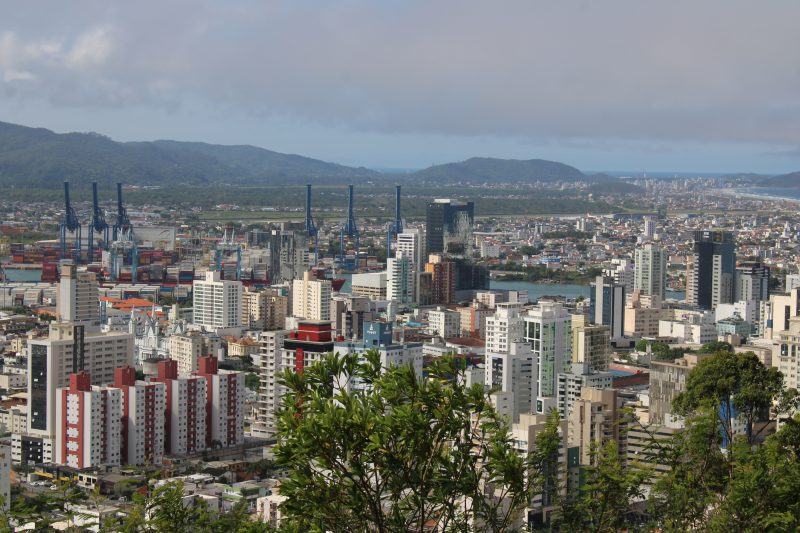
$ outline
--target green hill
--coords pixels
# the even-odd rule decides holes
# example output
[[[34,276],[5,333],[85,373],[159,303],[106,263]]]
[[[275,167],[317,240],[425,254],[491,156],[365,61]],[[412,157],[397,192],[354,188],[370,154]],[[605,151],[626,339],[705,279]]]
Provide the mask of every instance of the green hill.
[[[543,181],[570,181],[587,179],[586,175],[576,168],[562,163],[538,159],[525,160],[486,158],[475,157],[462,162],[437,165],[424,169],[413,174],[414,177],[429,180],[441,180],[475,182],[520,182]]]

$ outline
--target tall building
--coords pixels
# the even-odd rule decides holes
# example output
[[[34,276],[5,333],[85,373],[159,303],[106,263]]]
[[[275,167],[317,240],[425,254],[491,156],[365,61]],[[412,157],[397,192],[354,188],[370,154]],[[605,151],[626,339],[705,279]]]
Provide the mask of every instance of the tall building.
[[[122,391],[122,463],[130,465],[161,464],[165,449],[165,439],[166,387],[164,383],[140,381],[136,379],[135,369],[131,367],[116,368],[114,386]]]
[[[624,287],[626,295],[633,292],[635,283],[635,270],[634,265],[629,259],[616,259],[616,264],[609,268],[604,268],[603,275],[605,276],[613,278],[615,283]]]
[[[524,326],[521,314],[522,307],[522,303],[497,303],[495,314],[486,318],[486,342],[485,347],[487,353],[498,354],[503,354],[508,353],[511,346],[514,343],[522,341]]]
[[[232,328],[238,328],[242,326],[242,299],[243,287],[241,281],[221,280],[219,271],[209,271],[206,275],[206,279],[201,281],[195,281],[193,285],[193,323],[213,330]]]
[[[687,281],[686,302],[707,309],[712,309],[720,303],[733,303],[735,294],[734,281],[736,260],[735,255],[735,244],[732,232],[720,230],[694,231],[692,253],[687,264]]]
[[[360,339],[363,329],[364,323],[373,319],[374,314],[369,298],[364,296],[356,296],[340,293],[333,297],[331,304],[331,312],[336,336],[340,336],[345,339]]]
[[[281,373],[288,370],[297,372],[319,360],[326,354],[334,351],[333,329],[330,321],[300,320],[296,330],[284,331],[264,332],[260,337],[261,350],[260,355],[260,381],[257,418],[251,433],[255,436],[272,437],[276,433],[276,414],[280,407],[285,392],[284,388],[278,383]]]
[[[641,291],[642,295],[651,296],[655,295],[663,299],[665,296],[667,260],[665,251],[660,247],[652,243],[648,243],[643,246],[635,249],[635,265],[634,290]]]
[[[650,216],[645,216],[644,219],[643,237],[646,239],[653,239],[656,233],[656,228],[657,222],[656,217]]]
[[[245,388],[244,373],[230,370],[218,369],[218,359],[214,357],[204,357],[200,358],[198,376],[204,377],[207,381],[206,430],[206,443],[210,448],[235,446],[244,443],[244,404]]]
[[[419,228],[407,228],[397,236],[396,250],[403,252],[404,256],[410,258],[413,268],[418,271],[423,267],[428,257],[426,245],[426,235],[424,230]]]
[[[69,387],[57,389],[56,410],[59,422],[56,435],[55,463],[79,469],[108,465],[116,466],[121,464],[121,431],[122,409],[121,390],[116,388],[92,386],[90,374],[82,371],[69,376]]]
[[[61,266],[61,276],[58,285],[57,310],[60,321],[89,325],[99,323],[99,297],[97,277],[95,273],[86,271],[78,271],[76,265],[64,262]]]
[[[533,409],[534,387],[534,355],[529,344],[522,342],[513,342],[505,353],[487,353],[486,359],[484,383],[494,389],[491,399],[499,414],[506,416],[510,422],[518,422],[521,414],[531,413]]]
[[[613,386],[613,375],[609,372],[590,372],[585,364],[577,363],[573,363],[569,372],[563,372],[558,375],[558,391],[557,395],[559,416],[563,419],[568,419],[574,404],[581,399],[583,388],[602,389],[611,389]]]
[[[617,391],[612,389],[603,389],[583,388],[581,392],[581,398],[572,405],[568,420],[568,442],[570,447],[578,447],[580,451],[580,464],[585,465],[592,464],[592,457],[594,450],[594,445],[601,445],[610,440],[614,440],[620,443],[621,436],[625,434],[620,431],[620,411],[617,404]],[[625,456],[626,452],[623,444],[619,448],[620,455]]]
[[[374,300],[383,300],[387,299],[387,293],[388,285],[386,272],[369,272],[365,273],[356,273],[351,276],[351,293],[355,296],[365,296]]]
[[[587,372],[598,372],[608,370],[611,352],[609,327],[604,325],[589,325],[586,315],[572,315],[572,351],[571,364],[578,366],[584,365]]]
[[[294,279],[292,289],[292,316],[310,320],[324,321],[331,320],[331,315],[330,311],[332,286],[330,281],[316,279],[309,270],[303,273],[303,279]]]
[[[387,259],[387,299],[406,305],[414,303],[415,299],[414,288],[414,278],[413,264],[411,258],[405,254],[402,250],[398,250],[395,257]]]
[[[523,316],[524,324],[524,341],[531,345],[533,360],[535,364],[533,371],[532,396],[535,400],[534,413],[546,413],[551,409],[557,407],[557,375],[564,371],[565,363],[570,360],[571,348],[571,315],[559,303],[551,302],[542,302],[537,306],[531,309]]]
[[[672,402],[678,394],[685,391],[689,373],[705,355],[686,354],[683,358],[672,361],[651,361],[649,377],[650,397],[649,413],[650,417],[650,423],[657,425],[667,425],[676,427],[681,421],[672,416]]]
[[[591,295],[591,306],[593,322],[599,325],[605,325],[609,327],[612,343],[622,338],[624,334],[625,290],[623,286],[618,284],[611,278],[604,276],[598,276],[592,286]]]
[[[165,360],[158,363],[157,377],[151,381],[165,384],[165,399],[164,452],[171,455],[185,455],[201,452],[207,448],[207,423],[206,416],[207,396],[208,392],[206,379],[201,376],[179,375],[179,366],[175,360]]]
[[[736,267],[735,294],[734,299],[737,301],[752,300],[757,302],[767,300],[769,296],[770,272],[770,267],[758,261],[743,261]]]
[[[11,476],[12,450],[10,446],[0,445],[0,498],[2,498],[2,509],[6,511],[10,510],[11,502],[10,482]]]
[[[462,242],[470,240],[474,216],[474,202],[460,202],[450,199],[437,199],[428,205],[426,213],[426,230],[427,254],[438,253],[463,253],[463,249],[457,248],[468,246],[470,242]]]
[[[637,338],[646,337],[654,338],[658,336],[659,330],[659,321],[661,320],[663,313],[661,298],[657,295],[653,296],[648,296],[642,295],[640,291],[636,291],[627,298],[624,317],[624,335]]]
[[[114,381],[114,369],[131,364],[134,351],[134,338],[132,334],[117,331],[101,332],[98,327],[72,323],[51,323],[48,337],[29,340],[28,375],[28,435],[27,444],[41,449],[41,454],[22,451],[36,462],[52,462],[55,456],[53,447],[57,428],[56,405],[58,388],[69,387],[69,375],[85,370],[90,375],[93,385],[105,385]]]
[[[280,290],[273,288],[254,290],[247,287],[243,293],[242,318],[242,327],[249,330],[271,330],[283,328],[285,323],[285,319],[288,314],[288,297],[282,294]]]
[[[430,293],[431,295],[431,304],[449,304],[454,302],[455,298],[455,290],[456,274],[455,263],[449,261],[445,261],[441,255],[434,254],[429,257],[429,261],[425,266],[425,272],[430,273],[431,277]]]

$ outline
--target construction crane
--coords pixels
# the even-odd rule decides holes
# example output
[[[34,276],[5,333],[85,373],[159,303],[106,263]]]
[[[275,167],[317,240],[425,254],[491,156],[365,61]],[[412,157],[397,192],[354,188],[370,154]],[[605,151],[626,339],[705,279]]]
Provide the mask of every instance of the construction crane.
[[[346,258],[344,242],[345,235],[354,240],[355,248],[355,264],[353,267],[357,266],[359,253],[360,235],[355,220],[353,212],[354,189],[352,185],[348,185],[348,218],[340,233],[340,263],[344,265]]]
[[[89,228],[88,243],[88,262],[94,261],[94,255],[95,233],[101,234],[102,237],[101,244],[102,249],[107,249],[109,242],[110,226],[106,221],[104,211],[100,208],[98,198],[97,182],[92,182],[93,205],[92,218]]]
[[[73,208],[70,202],[69,181],[64,181],[65,205],[65,213],[64,218],[60,226],[60,259],[67,259],[67,233],[72,233],[75,237],[73,257],[74,262],[78,264],[80,260],[80,254],[82,243],[81,231],[82,231],[81,225]]]
[[[387,258],[392,256],[392,244],[393,238],[397,238],[397,235],[403,232],[404,227],[400,211],[401,185],[396,185],[395,204],[395,218],[392,224],[391,224],[387,233]]]
[[[305,229],[309,237],[314,239],[315,266],[319,262],[318,235],[318,230],[313,219],[311,209],[311,184],[306,184],[306,212]]]
[[[132,225],[125,208],[123,204],[122,195],[122,184],[117,182],[117,213],[116,220],[113,227],[113,241],[120,240],[122,237],[122,233],[132,230]]]

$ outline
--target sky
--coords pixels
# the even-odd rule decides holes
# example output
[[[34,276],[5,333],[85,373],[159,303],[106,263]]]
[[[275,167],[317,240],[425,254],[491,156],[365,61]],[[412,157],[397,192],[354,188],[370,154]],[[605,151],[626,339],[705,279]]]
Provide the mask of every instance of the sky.
[[[640,0],[569,1],[377,0],[251,0],[137,0],[133,2],[0,0],[0,120],[58,131],[95,131],[121,141],[167,139],[254,145],[350,165],[377,168],[416,168],[479,156],[558,160],[586,170],[783,173],[800,169],[800,2],[789,0],[762,2],[727,0],[644,2]]]

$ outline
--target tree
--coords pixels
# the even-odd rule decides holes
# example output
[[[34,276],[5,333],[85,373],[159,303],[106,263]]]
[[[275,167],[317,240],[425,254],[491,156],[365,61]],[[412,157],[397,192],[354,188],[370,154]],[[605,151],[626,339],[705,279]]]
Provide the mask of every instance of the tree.
[[[363,356],[330,354],[301,373],[285,372],[281,381],[287,389],[278,421],[277,464],[288,469],[287,479],[280,484],[280,493],[288,498],[281,507],[289,527],[304,530],[359,531],[424,531],[430,521],[436,521],[440,530],[477,530],[504,531],[513,528],[533,494],[540,494],[545,483],[552,483],[552,471],[535,474],[551,461],[551,453],[525,458],[514,451],[505,421],[496,414],[482,385],[464,386],[462,372],[450,357],[428,366],[428,379],[419,379],[410,366],[382,368],[378,352],[372,349]]]
[[[786,413],[795,406],[796,391],[784,391],[782,374],[774,367],[767,368],[753,352],[734,353],[722,351],[700,361],[690,373],[686,385],[686,390],[674,399],[673,406],[678,415],[686,415],[696,411],[702,407],[717,407],[716,411],[726,442],[731,444],[734,440],[733,421],[738,416],[745,423],[747,442],[752,445],[765,426],[756,432],[754,430],[755,422],[768,418],[770,409],[774,401],[778,402],[777,414]]]
[[[698,352],[702,354],[714,354],[718,352],[734,352],[733,348],[731,344],[723,341],[712,341],[702,345]]]

